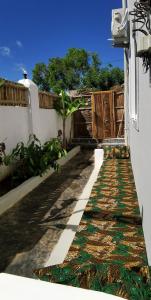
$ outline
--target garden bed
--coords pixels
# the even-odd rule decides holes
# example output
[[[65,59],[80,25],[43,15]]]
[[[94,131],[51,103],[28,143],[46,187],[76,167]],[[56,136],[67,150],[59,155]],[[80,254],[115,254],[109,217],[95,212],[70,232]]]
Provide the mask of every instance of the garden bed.
[[[18,182],[18,186],[12,186],[11,182],[11,178],[9,177],[0,183],[0,215],[19,201],[30,192],[51,175],[56,171],[54,169],[50,167],[50,169],[42,176],[38,176],[32,177],[27,180],[23,182]],[[60,158],[57,162],[61,167],[65,164],[79,152],[80,152],[80,147],[78,146],[69,151],[65,157]]]
[[[1,197],[7,193],[11,190],[13,189],[22,183],[23,182],[18,182],[18,184],[14,185],[12,184],[12,180],[11,176],[10,176],[6,178],[0,182],[0,197]]]

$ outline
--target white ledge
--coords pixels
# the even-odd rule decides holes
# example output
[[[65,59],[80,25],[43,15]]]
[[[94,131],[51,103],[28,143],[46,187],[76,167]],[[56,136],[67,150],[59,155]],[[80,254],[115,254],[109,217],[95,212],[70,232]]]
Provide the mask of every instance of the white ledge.
[[[26,277],[21,277],[2,273],[0,276],[0,294],[2,300],[35,300],[50,299],[61,300],[93,300],[123,300],[123,298],[118,297],[107,294],[100,292],[93,291],[80,288],[72,287],[59,284],[50,283],[38,280],[25,278]]]
[[[62,233],[57,243],[53,249],[48,260],[45,265],[46,266],[55,265],[63,263],[64,260],[67,255],[67,254],[75,236],[76,232],[75,228],[78,228],[78,226],[80,222],[84,212],[86,206],[89,200],[93,186],[95,182],[96,181],[101,167],[103,163],[104,154],[104,150],[102,149],[95,149],[94,153],[94,157],[95,161],[94,168],[89,179],[84,188],[82,192],[78,198],[78,200],[72,214],[69,219],[67,225],[67,226]]]
[[[56,171],[52,168],[50,168],[43,176],[39,176],[33,177],[27,180],[20,185],[14,189],[10,191],[1,197],[0,198],[0,215],[10,208],[33,190],[41,183],[45,180]],[[70,160],[78,153],[80,152],[80,147],[78,146],[74,148],[64,157],[63,157],[57,161],[60,166],[62,166],[64,165]]]

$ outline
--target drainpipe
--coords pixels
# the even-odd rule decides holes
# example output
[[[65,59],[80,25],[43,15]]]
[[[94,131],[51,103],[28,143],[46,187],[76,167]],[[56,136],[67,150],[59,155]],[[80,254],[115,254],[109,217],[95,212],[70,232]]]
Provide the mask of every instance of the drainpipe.
[[[125,9],[126,11],[127,5],[127,0],[122,0],[122,5],[123,9]]]
[[[126,50],[127,52],[126,48],[124,51],[124,105],[125,117],[124,134],[125,142],[127,146],[128,142],[128,115],[126,114],[128,114],[127,110],[128,111],[127,107],[128,103],[128,67],[126,57]],[[125,11],[127,8],[127,0],[122,0],[122,6]]]

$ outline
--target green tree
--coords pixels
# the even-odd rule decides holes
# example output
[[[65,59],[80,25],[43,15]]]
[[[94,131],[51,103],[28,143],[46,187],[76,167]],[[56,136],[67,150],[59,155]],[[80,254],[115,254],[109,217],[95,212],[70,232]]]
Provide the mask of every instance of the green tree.
[[[66,68],[65,60],[62,58],[56,57],[58,58],[53,58],[49,60],[49,63],[47,67],[48,68],[49,76],[49,89],[52,88],[54,92],[59,93],[59,91],[63,89],[67,89],[67,73],[69,77],[69,72]]]
[[[90,67],[90,60],[94,61],[93,55],[89,53],[83,49],[70,48],[67,53],[63,58],[58,57],[49,59],[48,65],[41,63],[36,64],[33,70],[33,81],[38,85],[40,89],[44,90],[51,90],[51,89],[55,92],[59,93],[60,90],[66,90],[79,89],[83,84],[82,80],[86,73]]]
[[[111,75],[112,81],[112,85],[116,85],[120,84],[121,85],[124,81],[124,71],[119,68],[115,67],[111,69]]]
[[[33,81],[37,84],[40,89],[46,91],[50,91],[49,76],[49,72],[47,66],[43,63],[37,63],[34,68],[33,71]]]
[[[85,73],[82,79],[82,88],[89,89],[100,89],[100,70],[101,62],[97,54],[98,53],[91,53],[90,56],[90,62],[88,70]]]
[[[102,68],[100,59],[97,53],[93,52],[88,52],[83,49],[70,48],[67,52],[65,56],[61,58],[59,57],[49,59],[48,65],[44,64],[45,63],[36,64],[33,73],[33,79],[36,84],[43,90],[49,91],[52,90],[57,93],[61,90],[84,89],[102,90],[111,88],[111,86],[123,83],[124,79],[123,71],[119,68],[114,68],[110,65],[104,68]]]
[[[124,81],[124,71],[117,67],[116,68],[111,65],[109,65],[106,67],[101,69],[100,72],[100,90],[108,90],[112,88],[113,86],[117,85],[121,85]]]
[[[58,113],[62,118],[63,122],[63,146],[66,150],[66,122],[67,118],[73,114],[75,112],[82,106],[84,106],[84,99],[82,98],[75,99],[73,100],[69,97],[65,91],[61,90],[59,100],[55,102],[55,107]]]

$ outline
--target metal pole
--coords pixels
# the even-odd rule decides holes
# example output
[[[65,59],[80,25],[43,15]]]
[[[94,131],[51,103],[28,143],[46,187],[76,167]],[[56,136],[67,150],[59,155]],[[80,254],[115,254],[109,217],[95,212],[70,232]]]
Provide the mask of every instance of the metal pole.
[[[127,5],[127,0],[122,0],[122,5],[123,9],[125,9],[126,11]]]
[[[128,118],[127,114],[128,114],[127,110],[128,100],[128,64],[126,58],[126,51],[128,50],[124,50],[124,104],[125,118],[125,122],[124,133],[125,143],[128,144],[128,123],[127,125],[128,119],[126,118]],[[122,0],[122,6],[125,11],[127,8],[127,0]]]

